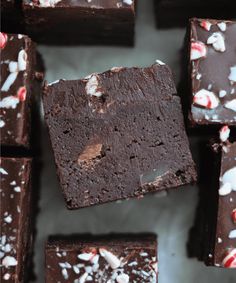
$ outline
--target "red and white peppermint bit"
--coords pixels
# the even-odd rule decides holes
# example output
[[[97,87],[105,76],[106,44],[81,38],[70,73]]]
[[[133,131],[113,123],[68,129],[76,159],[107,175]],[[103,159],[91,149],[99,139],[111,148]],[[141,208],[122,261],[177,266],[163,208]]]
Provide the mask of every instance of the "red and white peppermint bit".
[[[227,254],[223,260],[222,263],[223,267],[228,268],[236,268],[236,249],[231,249]]]
[[[26,97],[27,91],[25,86],[23,86],[19,88],[17,92],[17,97],[21,102],[25,101]]]
[[[217,108],[219,104],[219,100],[216,95],[212,92],[205,89],[202,89],[196,93],[193,98],[193,103],[200,106],[208,109],[212,109]]]
[[[210,29],[212,25],[209,21],[205,20],[203,20],[200,22],[200,26],[204,28],[205,30],[210,31]]]
[[[233,210],[231,214],[231,217],[233,222],[236,223],[236,208],[234,209]]]
[[[220,139],[222,142],[226,142],[228,139],[230,135],[230,130],[228,126],[226,125],[221,128],[219,134],[220,132]]]
[[[100,255],[105,258],[105,259],[112,269],[118,269],[116,268],[120,267],[121,261],[113,254],[109,251],[103,248],[100,248],[99,251]]]
[[[6,33],[0,32],[0,49],[4,49],[5,45],[6,47],[8,37]]]
[[[216,32],[214,33],[208,38],[207,43],[208,44],[212,45],[215,50],[220,52],[224,52],[226,50],[225,45],[225,40],[223,35],[219,32]]]
[[[203,42],[199,41],[196,41],[191,43],[190,59],[192,60],[196,60],[200,58],[205,57],[207,53],[207,49],[205,44]]]

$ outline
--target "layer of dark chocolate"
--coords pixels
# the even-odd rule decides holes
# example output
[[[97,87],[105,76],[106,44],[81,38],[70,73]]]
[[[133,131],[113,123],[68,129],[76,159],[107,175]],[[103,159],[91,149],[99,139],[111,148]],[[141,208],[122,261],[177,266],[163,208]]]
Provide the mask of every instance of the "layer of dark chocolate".
[[[152,283],[157,282],[158,265],[157,258],[157,245],[156,236],[151,234],[121,235],[112,235],[98,236],[83,235],[62,237],[59,236],[50,238],[46,246],[46,283],[59,282],[111,282],[108,280],[119,282],[147,282]]]
[[[75,1],[71,0],[47,1],[40,1],[23,0],[23,8],[26,25],[26,32],[37,42],[48,44],[67,44],[111,44],[132,45],[134,41],[135,9],[135,0],[130,1],[116,0],[95,0],[89,1],[83,0]]]

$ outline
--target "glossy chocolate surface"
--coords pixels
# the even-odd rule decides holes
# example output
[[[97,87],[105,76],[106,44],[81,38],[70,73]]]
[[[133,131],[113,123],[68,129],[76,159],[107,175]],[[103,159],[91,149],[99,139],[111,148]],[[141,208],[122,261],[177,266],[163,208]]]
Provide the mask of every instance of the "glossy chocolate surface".
[[[0,195],[0,224],[1,228],[0,249],[1,260],[0,271],[0,282],[13,282],[15,283],[24,282],[30,273],[28,269],[29,259],[31,252],[31,227],[30,223],[32,215],[31,214],[31,159],[25,158],[0,158],[0,165],[1,188]]]
[[[189,117],[192,125],[225,124],[236,125],[236,39],[236,22],[228,21],[205,20],[199,19],[192,19],[190,23],[189,52],[189,77],[191,88],[190,92],[191,108]]]

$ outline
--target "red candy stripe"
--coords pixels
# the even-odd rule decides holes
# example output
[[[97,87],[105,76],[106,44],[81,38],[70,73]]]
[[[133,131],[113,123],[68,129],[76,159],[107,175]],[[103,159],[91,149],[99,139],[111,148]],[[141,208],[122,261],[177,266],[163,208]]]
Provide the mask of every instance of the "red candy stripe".
[[[232,219],[235,224],[236,222],[236,208],[234,209],[233,210],[231,214]]]
[[[0,32],[0,49],[4,49],[4,47],[5,47],[7,42],[7,38],[8,38],[6,33]]]
[[[236,268],[236,249],[233,249],[229,251],[225,257],[222,263],[223,267],[228,268]]]
[[[17,97],[18,97],[20,101],[25,101],[26,97],[26,95],[27,91],[25,86],[23,86],[19,88],[17,92]]]

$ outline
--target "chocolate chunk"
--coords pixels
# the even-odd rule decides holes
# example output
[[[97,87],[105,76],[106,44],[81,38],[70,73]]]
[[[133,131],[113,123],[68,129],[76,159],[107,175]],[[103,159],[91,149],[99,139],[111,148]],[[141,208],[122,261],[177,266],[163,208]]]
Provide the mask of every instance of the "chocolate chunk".
[[[94,74],[82,80],[68,81],[61,80],[46,87],[43,100],[46,120],[50,135],[59,177],[63,192],[68,208],[73,209],[134,197],[139,197],[147,193],[179,186],[190,183],[196,180],[196,173],[184,127],[181,106],[179,97],[175,96],[176,91],[170,70],[166,65],[156,64],[147,68],[115,68],[101,74]]]
[[[32,110],[35,106],[40,90],[40,78],[35,75],[40,73],[36,72],[38,67],[37,62],[35,45],[29,37],[19,34],[12,34],[0,33],[1,39],[1,89],[0,112],[1,144],[1,146],[30,148],[32,120]]]
[[[1,229],[0,248],[1,261],[0,270],[0,282],[25,282],[31,272],[29,272],[30,258],[32,251],[32,230],[31,219],[32,215],[31,213],[32,209],[31,200],[32,193],[31,182],[31,170],[32,160],[28,158],[0,158],[0,165],[1,186],[0,197],[0,225]]]
[[[190,91],[189,96],[191,106],[189,117],[192,125],[218,125],[227,124],[236,126],[236,40],[236,22],[230,21],[221,21],[205,19],[192,19],[190,22],[190,28],[188,41],[189,49],[188,53],[189,59],[188,63],[189,69],[189,87]]]
[[[206,18],[210,17],[216,19],[231,19],[235,18],[235,0],[225,0],[227,1],[219,0],[206,0],[208,1],[200,0],[154,0],[155,9],[156,15],[156,22],[158,27],[163,28],[178,27],[182,27],[187,25],[189,19],[193,17]]]
[[[25,17],[27,35],[30,34],[35,41],[50,44],[111,44],[132,45],[134,40],[135,8],[135,0],[93,0],[89,1],[85,0],[80,0],[76,1],[70,0],[59,0],[41,1],[23,0],[23,9]]]
[[[93,237],[88,235],[82,235],[70,237],[51,237],[46,246],[46,283],[57,282],[113,282],[124,283],[133,282],[154,283],[158,281],[157,276],[158,272],[157,245],[156,236],[151,234],[123,235],[113,235]]]

